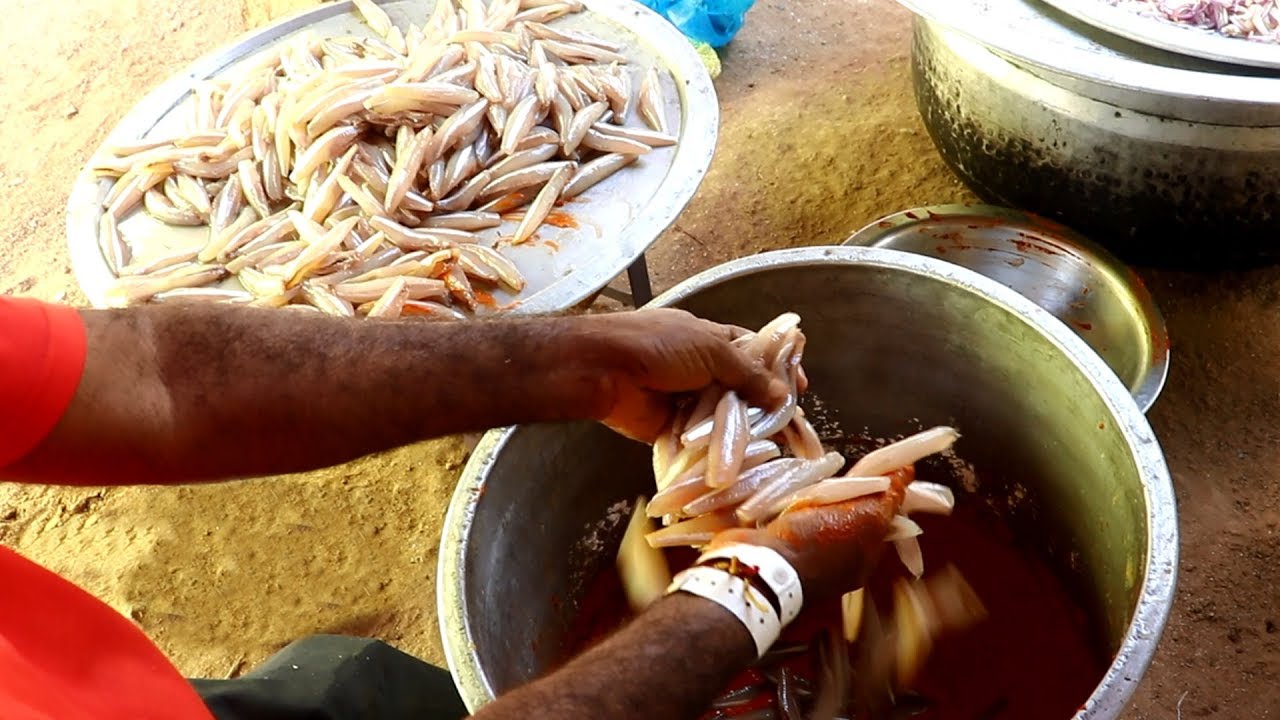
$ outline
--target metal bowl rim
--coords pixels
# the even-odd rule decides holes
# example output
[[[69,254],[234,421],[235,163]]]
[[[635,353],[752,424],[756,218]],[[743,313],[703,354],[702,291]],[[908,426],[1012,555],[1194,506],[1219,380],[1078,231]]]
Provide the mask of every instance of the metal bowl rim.
[[[841,245],[895,249],[885,236],[889,230],[906,225],[924,223],[933,218],[966,215],[994,218],[1008,222],[1008,228],[1031,230],[1050,237],[1114,283],[1130,298],[1139,309],[1152,344],[1151,362],[1137,384],[1128,389],[1144,414],[1150,412],[1167,381],[1171,353],[1167,325],[1152,295],[1132,269],[1104,248],[1071,228],[1039,215],[1010,208],[980,203],[959,203],[918,207],[885,216],[869,223],[849,236]],[[950,261],[925,252],[917,252],[925,256]],[[1035,303],[1034,298],[1023,296]]]
[[[1150,663],[1170,613],[1174,597],[1179,553],[1175,495],[1165,459],[1151,426],[1119,379],[1086,343],[1039,306],[1010,289],[971,270],[927,256],[880,248],[825,246],[773,251],[735,260],[699,273],[658,296],[645,307],[668,307],[695,293],[734,278],[782,268],[819,267],[835,264],[863,266],[903,272],[946,283],[990,301],[1033,327],[1083,372],[1100,397],[1126,441],[1143,484],[1147,520],[1145,572],[1134,613],[1120,647],[1099,684],[1072,720],[1093,720],[1120,715]],[[468,533],[489,469],[517,428],[511,427],[486,432],[468,460],[447,510],[439,552],[437,602],[444,651],[459,691],[469,710],[474,712],[495,697],[471,639],[463,568],[469,541]]]
[[[668,67],[681,94],[683,128],[667,174],[638,217],[610,241],[628,249],[629,260],[596,283],[583,281],[583,272],[571,272],[520,301],[508,314],[524,315],[560,311],[574,306],[591,296],[642,256],[691,200],[710,166],[717,142],[720,110],[713,81],[692,44],[669,22],[643,5],[627,0],[584,0],[587,11],[608,18],[627,30],[647,39],[657,55],[673,58]],[[321,20],[355,11],[352,0],[339,1],[301,10],[244,34],[194,60],[156,86],[127,111],[98,146],[130,140],[149,132],[156,122],[182,103],[191,91],[193,81],[214,76],[268,46]],[[102,307],[103,272],[110,274],[98,243],[99,180],[86,165],[73,181],[65,212],[68,248],[76,283],[93,306]],[[693,106],[689,98],[708,97],[707,103]],[[564,289],[562,294],[547,294],[551,288]],[[389,0],[374,0],[381,5]]]
[[[1044,41],[1033,25],[1056,22],[1043,12],[1031,18],[1001,17],[1002,3],[944,0],[898,0],[924,21],[961,35],[991,51],[1037,68],[1105,86],[1140,93],[1182,98],[1192,102],[1213,101],[1271,106],[1279,103],[1280,78],[1231,75],[1152,64],[1131,56],[1119,54],[1105,56],[1083,47]],[[1024,1],[1018,4],[1033,7],[1037,4]],[[1009,20],[1024,22],[1017,28]]]

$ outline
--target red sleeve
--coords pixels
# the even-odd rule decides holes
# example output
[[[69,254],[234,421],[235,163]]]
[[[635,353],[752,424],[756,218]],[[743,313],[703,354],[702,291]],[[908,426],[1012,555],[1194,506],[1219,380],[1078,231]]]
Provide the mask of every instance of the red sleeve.
[[[51,572],[0,546],[0,717],[4,720],[212,720],[211,715],[193,688],[138,627],[106,605]]]
[[[32,300],[0,296],[0,468],[10,465],[38,446],[59,421],[74,395],[83,371],[86,351],[86,334],[82,319],[75,309]]]

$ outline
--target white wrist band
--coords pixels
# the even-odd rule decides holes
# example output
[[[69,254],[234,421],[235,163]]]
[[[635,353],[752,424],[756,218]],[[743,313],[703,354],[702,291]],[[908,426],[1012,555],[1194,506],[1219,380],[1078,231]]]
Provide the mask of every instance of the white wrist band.
[[[720,605],[740,620],[752,636],[757,650],[757,657],[762,657],[777,640],[781,633],[782,625],[771,604],[743,578],[736,577],[723,570],[709,567],[692,567],[677,574],[666,593],[684,592],[708,599]]]
[[[729,560],[736,559],[741,564],[755,569],[758,577],[771,589],[778,599],[781,610],[781,624],[785,626],[790,624],[801,611],[803,604],[803,592],[798,574],[786,559],[776,551],[767,547],[742,543],[731,543],[717,548],[702,555],[696,564],[701,565],[713,560]]]

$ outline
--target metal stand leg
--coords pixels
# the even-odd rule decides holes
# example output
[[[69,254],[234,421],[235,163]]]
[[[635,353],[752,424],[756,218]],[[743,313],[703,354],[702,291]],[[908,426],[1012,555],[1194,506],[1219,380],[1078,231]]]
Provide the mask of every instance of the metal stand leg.
[[[631,301],[634,307],[638,308],[646,304],[653,299],[653,295],[646,260],[646,256],[642,253],[636,261],[628,267],[627,273],[631,294]]]

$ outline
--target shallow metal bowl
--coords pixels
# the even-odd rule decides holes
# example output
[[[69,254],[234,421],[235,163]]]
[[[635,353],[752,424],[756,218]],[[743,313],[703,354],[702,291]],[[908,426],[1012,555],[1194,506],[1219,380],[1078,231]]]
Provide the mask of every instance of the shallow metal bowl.
[[[1154,403],[1166,381],[1169,359],[1169,339],[1164,320],[1140,278],[1111,254],[1071,230],[1049,220],[1014,210],[982,205],[943,205],[912,209],[883,218],[854,233],[844,244],[896,249],[931,256],[974,270],[1020,293],[1054,315],[1090,345],[1123,381],[1145,413]]]
[[[1172,603],[1178,554],[1175,500],[1163,455],[1147,421],[1122,384],[1090,348],[1043,309],[994,281],[934,258],[876,248],[824,247],[772,252],[731,262],[696,276],[655,300],[654,305],[681,307],[705,317],[756,328],[786,309],[800,313],[808,340],[805,361],[810,387],[844,431],[883,437],[934,424],[953,423],[964,433],[956,453],[974,466],[980,492],[1009,503],[1020,493],[1033,513],[1022,541],[1042,546],[1091,611],[1097,643],[1114,654],[1108,671],[1075,716],[1076,720],[1117,719],[1151,659]],[[447,514],[440,552],[438,599],[445,651],[462,695],[472,711],[496,696],[541,675],[564,659],[565,644],[586,583],[612,561],[632,500],[653,487],[649,449],[590,423],[525,425],[486,434],[466,467]]]

